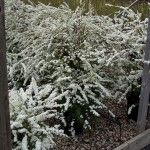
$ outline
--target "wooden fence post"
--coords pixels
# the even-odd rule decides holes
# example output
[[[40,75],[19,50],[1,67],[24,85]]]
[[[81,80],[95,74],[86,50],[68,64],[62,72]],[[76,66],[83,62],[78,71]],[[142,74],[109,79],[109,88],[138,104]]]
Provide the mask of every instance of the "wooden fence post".
[[[11,139],[10,124],[9,109],[8,92],[7,74],[6,61],[6,46],[5,31],[5,27],[4,10],[4,0],[0,0],[0,150],[11,150]]]
[[[140,99],[138,115],[138,122],[137,120],[138,131],[139,133],[145,130],[146,123],[146,119],[147,115],[148,107],[150,92],[150,16],[149,18],[148,25],[147,38],[147,42],[145,50],[144,67],[142,79],[142,83],[141,90]]]

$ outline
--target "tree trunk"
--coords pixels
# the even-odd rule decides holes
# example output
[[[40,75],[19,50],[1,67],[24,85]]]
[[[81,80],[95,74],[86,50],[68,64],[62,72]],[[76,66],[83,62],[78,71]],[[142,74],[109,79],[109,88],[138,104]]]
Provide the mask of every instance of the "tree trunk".
[[[0,0],[0,150],[11,150],[11,139],[10,124],[9,109],[8,92],[7,73],[6,62],[6,44],[5,33],[4,10],[4,0]]]

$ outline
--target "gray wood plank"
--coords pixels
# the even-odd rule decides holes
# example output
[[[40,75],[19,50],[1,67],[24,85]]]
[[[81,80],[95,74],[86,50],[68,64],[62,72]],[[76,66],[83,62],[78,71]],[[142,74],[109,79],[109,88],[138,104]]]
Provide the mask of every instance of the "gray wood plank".
[[[11,150],[11,146],[10,129],[9,109],[8,93],[7,76],[6,59],[6,48],[5,31],[4,14],[4,0],[0,0],[0,150]]]
[[[149,17],[148,26],[147,42],[145,50],[144,67],[142,79],[142,85],[140,97],[139,109],[138,116],[137,127],[138,125],[138,131],[139,133],[145,130],[146,122],[147,113],[148,109],[149,98],[150,92],[150,62],[149,64],[150,58],[150,19]]]

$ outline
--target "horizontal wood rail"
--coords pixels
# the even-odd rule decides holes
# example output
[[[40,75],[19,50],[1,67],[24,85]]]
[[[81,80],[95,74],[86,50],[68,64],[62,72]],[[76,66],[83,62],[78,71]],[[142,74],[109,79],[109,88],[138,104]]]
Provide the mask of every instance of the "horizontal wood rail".
[[[150,150],[150,146],[147,145],[149,145],[150,143],[150,129],[149,129],[145,131],[135,137],[119,146],[120,147],[118,147],[113,150],[140,150],[145,147],[147,146],[149,147],[145,148],[148,150]]]

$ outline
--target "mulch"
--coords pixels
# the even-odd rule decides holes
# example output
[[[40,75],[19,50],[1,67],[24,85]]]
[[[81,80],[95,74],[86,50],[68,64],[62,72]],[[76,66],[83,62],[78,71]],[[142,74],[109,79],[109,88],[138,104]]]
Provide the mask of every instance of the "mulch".
[[[109,120],[108,118],[101,116],[94,122],[92,124],[92,129],[88,131],[85,131],[82,135],[73,137],[55,137],[56,146],[52,149],[55,150],[112,150],[116,147],[128,140],[136,136],[136,122],[133,121],[128,119],[127,116],[126,104],[125,101],[118,104],[117,102],[113,101],[107,101],[106,104],[115,115],[120,118],[121,126],[121,130],[120,127],[114,122]]]

